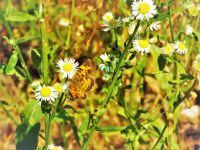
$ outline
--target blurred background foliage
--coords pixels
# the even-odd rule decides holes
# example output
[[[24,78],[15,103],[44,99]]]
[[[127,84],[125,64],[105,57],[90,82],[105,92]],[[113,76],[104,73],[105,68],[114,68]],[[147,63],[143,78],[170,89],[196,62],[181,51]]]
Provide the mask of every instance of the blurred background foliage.
[[[200,125],[199,114],[195,116],[191,117],[181,114],[181,111],[190,107],[200,104],[199,94],[200,86],[196,84],[192,94],[187,97],[185,102],[178,109],[175,114],[167,114],[169,107],[169,103],[166,97],[171,91],[171,84],[167,81],[172,74],[159,73],[159,71],[170,71],[172,67],[167,59],[162,57],[160,48],[170,40],[170,31],[167,19],[162,20],[162,29],[158,32],[152,33],[151,37],[156,36],[160,38],[154,45],[146,63],[145,76],[141,80],[140,71],[142,62],[145,60],[139,53],[131,62],[132,66],[137,66],[128,70],[124,70],[121,88],[127,86],[128,89],[120,88],[117,96],[113,97],[104,116],[103,117],[96,132],[93,137],[90,144],[90,149],[95,149],[100,150],[105,149],[132,149],[131,143],[138,149],[149,149],[149,145],[153,145],[162,130],[167,119],[171,120],[169,127],[163,140],[160,144],[160,147],[171,147],[171,149],[196,149],[200,148]],[[71,11],[71,0],[44,0],[45,15],[44,17],[51,47],[50,52],[51,76],[53,84],[59,78],[55,72],[56,63],[59,58],[72,57],[76,59],[80,62],[87,58],[92,59],[94,66],[91,74],[95,79],[95,85],[91,91],[87,94],[86,100],[77,100],[73,101],[67,100],[66,103],[68,110],[62,119],[55,117],[52,127],[52,141],[57,145],[61,145],[69,149],[79,149],[76,137],[73,132],[73,122],[81,130],[83,120],[89,115],[91,119],[98,109],[107,90],[108,82],[102,79],[103,73],[96,66],[95,62],[96,57],[111,49],[111,40],[109,32],[103,32],[101,27],[103,14],[108,11],[112,11],[116,18],[129,16],[131,13],[131,0],[81,0],[75,1],[74,10]],[[20,117],[26,116],[27,110],[33,106],[30,102],[34,97],[31,87],[24,81],[22,76],[16,73],[10,77],[0,73],[0,100],[4,100],[9,104],[5,106],[0,103],[1,108],[0,111],[0,145],[1,149],[10,150],[15,149],[15,135],[16,125],[20,123]],[[37,1],[31,0],[13,0],[9,8],[6,6],[9,1],[0,1],[1,9],[10,9],[11,10],[7,17],[12,28],[14,36],[17,40],[29,69],[34,80],[38,80],[40,76],[36,69],[41,46],[38,23],[34,15],[34,11],[38,9]],[[174,32],[178,37],[179,32],[184,30],[186,24],[191,24],[197,30],[199,30],[199,16],[191,16],[185,6],[188,2],[181,0],[176,0],[172,6],[173,11],[172,17]],[[0,23],[0,64],[6,64],[12,52],[12,48],[3,37],[7,34],[5,29]],[[196,52],[193,52],[188,55],[178,57],[179,60],[183,62],[185,69],[178,63],[178,71],[179,75],[188,72],[195,76],[197,74],[191,67]],[[199,51],[200,47],[199,41],[191,42],[191,38],[186,38],[186,43],[191,51]],[[127,29],[117,31],[120,46],[122,47],[128,36]],[[177,94],[182,96],[184,92],[192,85],[192,81],[183,82],[179,88]],[[68,27],[61,26],[59,23],[60,19],[65,18],[70,21],[71,12],[73,15],[72,21]],[[38,146],[42,147],[44,143],[42,136],[44,130],[41,130]],[[10,113],[17,122],[12,122],[8,116]],[[71,34],[69,42],[67,40],[69,28],[71,28]],[[167,7],[163,6],[160,12],[167,12]],[[167,2],[163,0],[155,2],[161,5]],[[193,4],[199,4],[199,1],[192,0]],[[166,139],[168,141],[167,145],[163,143]],[[133,127],[130,127],[130,122],[133,122]],[[43,128],[43,123],[40,128]]]

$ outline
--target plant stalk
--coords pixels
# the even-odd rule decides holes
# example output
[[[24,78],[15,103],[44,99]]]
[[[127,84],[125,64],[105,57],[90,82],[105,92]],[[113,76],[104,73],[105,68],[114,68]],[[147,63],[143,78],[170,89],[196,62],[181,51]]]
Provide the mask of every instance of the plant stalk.
[[[15,51],[16,49],[16,51],[18,55],[18,57],[23,68],[26,75],[27,79],[29,83],[32,83],[32,79],[30,74],[28,70],[28,68],[23,57],[20,49],[14,36],[11,30],[11,28],[6,19],[3,13],[2,9],[0,9],[0,17],[3,23],[3,25],[4,25],[9,36],[9,38],[13,40],[13,44],[12,46]]]
[[[125,46],[125,48],[119,60],[117,67],[116,67],[114,76],[112,81],[109,87],[108,92],[100,108],[97,113],[97,117],[94,121],[93,125],[92,126],[89,130],[88,136],[87,137],[83,144],[82,149],[83,150],[84,150],[88,149],[88,145],[95,130],[102,117],[109,102],[112,95],[112,92],[115,86],[117,80],[120,74],[121,70],[122,69],[120,69],[124,62],[125,58],[126,57],[132,41],[135,36],[136,33],[139,27],[140,22],[138,21],[137,25],[136,26],[135,30],[128,42]]]
[[[69,48],[70,40],[71,32],[73,17],[74,8],[75,4],[75,0],[72,0],[71,6],[71,10],[70,21],[69,19],[70,24],[68,28],[67,39],[66,44],[67,50]]]

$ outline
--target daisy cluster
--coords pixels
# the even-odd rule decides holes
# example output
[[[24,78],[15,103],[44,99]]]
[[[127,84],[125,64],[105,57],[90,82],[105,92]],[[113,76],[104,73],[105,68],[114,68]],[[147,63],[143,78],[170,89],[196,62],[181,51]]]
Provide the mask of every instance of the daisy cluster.
[[[45,85],[41,85],[40,82],[36,81],[32,83],[32,87],[34,90],[36,99],[41,103],[43,101],[49,102],[50,103],[54,102],[59,95],[59,94],[64,92],[67,91],[68,85],[70,83],[66,82],[60,83],[55,83],[54,85],[50,86]],[[61,73],[62,78],[65,79],[71,79],[74,75],[78,68],[79,64],[78,62],[75,62],[75,59],[69,58],[65,58],[64,60],[60,59],[57,64],[58,68],[59,68],[58,72]]]
[[[185,54],[187,51],[188,50],[186,46],[185,41],[182,42],[177,40],[175,43],[176,44],[171,43],[167,43],[162,49],[163,54],[170,55],[171,55],[175,52],[179,53],[180,54]]]

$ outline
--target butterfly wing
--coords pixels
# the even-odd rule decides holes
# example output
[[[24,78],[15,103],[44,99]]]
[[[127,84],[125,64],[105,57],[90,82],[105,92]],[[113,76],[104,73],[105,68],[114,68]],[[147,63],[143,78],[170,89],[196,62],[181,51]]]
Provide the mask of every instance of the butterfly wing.
[[[87,60],[83,63],[77,71],[72,79],[69,84],[69,92],[71,97],[73,98],[82,99],[86,98],[86,92],[90,90],[93,86],[94,85],[94,81],[93,77],[89,76],[89,73],[91,69],[92,63],[89,59]]]

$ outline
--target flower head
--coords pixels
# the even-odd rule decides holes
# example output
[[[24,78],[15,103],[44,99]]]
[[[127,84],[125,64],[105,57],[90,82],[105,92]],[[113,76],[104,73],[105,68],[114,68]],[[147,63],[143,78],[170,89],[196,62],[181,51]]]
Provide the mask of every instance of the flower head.
[[[39,85],[36,89],[35,94],[36,99],[41,102],[42,101],[47,101],[51,103],[57,98],[58,94],[54,88],[50,86],[48,86],[42,85],[44,86]]]
[[[193,33],[193,29],[190,25],[186,25],[185,31],[186,35],[189,35]]]
[[[177,52],[181,54],[185,54],[185,53],[187,50],[187,48],[184,42],[177,41],[175,44],[175,48]]]
[[[57,91],[55,92],[61,93],[65,91],[68,87],[68,83],[66,83],[63,85],[59,83],[55,83],[53,86],[53,88]]]
[[[65,26],[65,27],[69,26],[69,22],[70,23],[68,19],[66,18],[61,18],[59,22],[59,23],[61,26]]]
[[[195,17],[196,16],[198,15],[199,11],[198,7],[192,6],[194,7],[190,7],[188,10],[190,15]]]
[[[160,29],[160,21],[157,21],[151,24],[150,25],[149,27],[151,31],[158,30]]]
[[[173,44],[167,43],[162,49],[163,54],[169,55],[173,54],[175,50]]]
[[[71,58],[69,59],[65,58],[64,60],[60,59],[57,64],[59,68],[59,72],[60,72],[64,75],[61,77],[66,78],[72,78],[76,71],[78,67],[79,63],[74,61],[76,60]]]
[[[110,66],[111,62],[109,57],[106,53],[101,55],[100,56],[101,60],[102,58],[102,63],[100,64],[99,65],[100,70],[103,70],[101,71],[106,70],[104,71],[108,73],[109,71],[110,73]]]
[[[102,26],[106,27],[102,30],[104,31],[105,31],[105,32],[110,30],[114,24],[115,21],[113,16],[112,12],[108,12],[104,14],[103,17],[103,25]]]
[[[136,50],[142,53],[142,54],[145,53],[149,53],[150,52],[150,48],[151,46],[148,39],[136,39],[138,40],[134,40],[133,45],[135,50]]]
[[[60,146],[55,146],[54,144],[50,144],[49,146],[48,144],[48,150],[65,150]]]
[[[105,54],[100,55],[100,57],[103,61],[107,62],[105,61],[110,61],[110,60],[109,56],[105,53]]]
[[[106,23],[107,25],[111,23],[112,20],[113,22],[114,18],[112,12],[107,12],[103,15],[103,19],[105,25]]]
[[[132,5],[132,13],[134,17],[135,15],[136,19],[141,20],[147,19],[148,21],[150,18],[154,18],[152,17],[157,14],[156,5],[153,4],[155,3],[151,0],[142,0],[138,1],[134,1]]]
[[[195,105],[190,108],[183,109],[181,112],[181,114],[189,118],[197,118],[199,116],[200,112],[199,106],[197,105]]]

